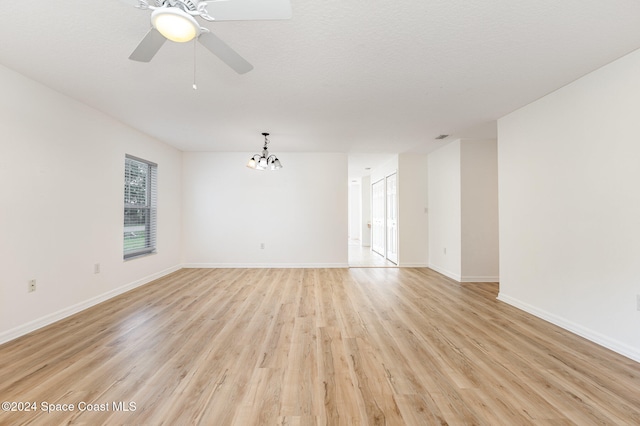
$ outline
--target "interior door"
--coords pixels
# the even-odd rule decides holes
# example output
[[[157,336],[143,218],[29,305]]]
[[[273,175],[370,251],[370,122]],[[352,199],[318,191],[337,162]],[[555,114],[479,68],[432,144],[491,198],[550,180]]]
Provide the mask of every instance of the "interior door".
[[[395,173],[386,177],[386,258],[390,261],[396,264],[398,263],[398,223],[397,218],[398,214],[397,195],[397,174]]]
[[[382,179],[372,184],[372,202],[371,212],[372,218],[372,242],[371,246],[373,251],[385,257],[385,200],[384,179]]]

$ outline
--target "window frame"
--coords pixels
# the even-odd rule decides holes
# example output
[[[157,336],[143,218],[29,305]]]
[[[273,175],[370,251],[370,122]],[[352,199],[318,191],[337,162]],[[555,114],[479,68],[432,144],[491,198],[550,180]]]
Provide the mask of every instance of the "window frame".
[[[157,247],[157,164],[141,158],[126,154],[125,159],[124,181],[123,202],[124,206],[123,211],[123,260],[128,260],[156,253]],[[127,197],[131,192],[127,179],[128,175],[128,162],[130,161],[145,164],[147,168],[145,195],[145,205],[127,203]],[[145,230],[144,247],[136,248],[127,250],[126,246],[128,241],[126,228],[132,224],[126,224],[128,216],[127,212],[131,210],[142,210],[147,212],[144,215],[144,224]]]

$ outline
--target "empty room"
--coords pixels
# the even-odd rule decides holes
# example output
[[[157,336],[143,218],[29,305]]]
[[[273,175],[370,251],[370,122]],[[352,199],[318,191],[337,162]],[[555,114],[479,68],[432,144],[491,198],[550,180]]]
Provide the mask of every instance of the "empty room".
[[[377,425],[640,425],[640,143],[640,3],[633,1],[443,1],[162,0],[69,1],[61,2],[2,2],[0,22],[0,425]]]

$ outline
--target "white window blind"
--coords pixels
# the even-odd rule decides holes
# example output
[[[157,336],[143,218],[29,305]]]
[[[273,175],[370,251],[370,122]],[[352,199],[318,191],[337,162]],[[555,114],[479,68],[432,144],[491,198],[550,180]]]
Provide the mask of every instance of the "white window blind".
[[[124,259],[135,257],[155,252],[156,248],[157,196],[157,165],[147,161],[127,155],[125,159],[124,194]]]

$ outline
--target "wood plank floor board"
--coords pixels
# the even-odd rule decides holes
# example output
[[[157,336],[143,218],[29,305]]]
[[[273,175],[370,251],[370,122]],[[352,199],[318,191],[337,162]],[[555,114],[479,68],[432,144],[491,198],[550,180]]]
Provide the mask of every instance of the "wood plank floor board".
[[[532,391],[532,384],[536,384],[536,372],[540,370],[531,367],[532,353],[531,347],[523,353],[528,354],[524,357],[529,363],[519,362],[518,356],[509,358],[501,355],[510,354],[506,347],[497,347],[501,350],[495,351],[490,351],[499,362],[494,366],[481,365],[487,361],[485,343],[491,340],[489,335],[497,335],[497,333],[490,333],[482,339],[483,344],[478,344],[478,339],[473,338],[471,334],[478,332],[480,330],[474,330],[474,322],[467,322],[463,328],[468,333],[472,333],[466,337],[468,342],[477,344],[464,346],[468,351],[477,348],[481,348],[483,352],[474,354],[472,357],[475,365],[482,366],[481,371],[488,371],[499,372],[503,369],[509,368],[505,372],[506,374],[499,375],[503,381],[506,377],[514,377],[520,379],[513,382],[509,387],[512,394],[511,399],[519,398],[524,402],[523,397],[534,403],[536,414],[530,409],[523,409],[533,420],[540,421],[554,411],[550,403],[546,402],[539,397],[537,397],[538,393]],[[470,314],[463,309],[457,310],[457,315],[462,317],[473,318]],[[528,334],[526,339],[522,339],[522,343],[526,344],[530,343],[531,338],[531,334]],[[460,324],[462,320],[455,317],[453,323]],[[539,381],[548,387],[548,380]],[[528,383],[527,387],[521,387],[519,383]],[[512,339],[507,340],[513,342],[519,339]],[[499,389],[505,390],[503,386],[498,386]],[[540,359],[546,359],[546,356],[540,356]]]
[[[630,360],[497,300],[497,283],[457,283],[427,268],[394,268],[314,269],[184,269],[0,346],[0,400],[76,404],[75,410],[64,412],[0,412],[0,425],[100,424],[207,425],[627,425],[640,424],[640,365]],[[79,411],[78,403],[106,404],[108,411]]]

